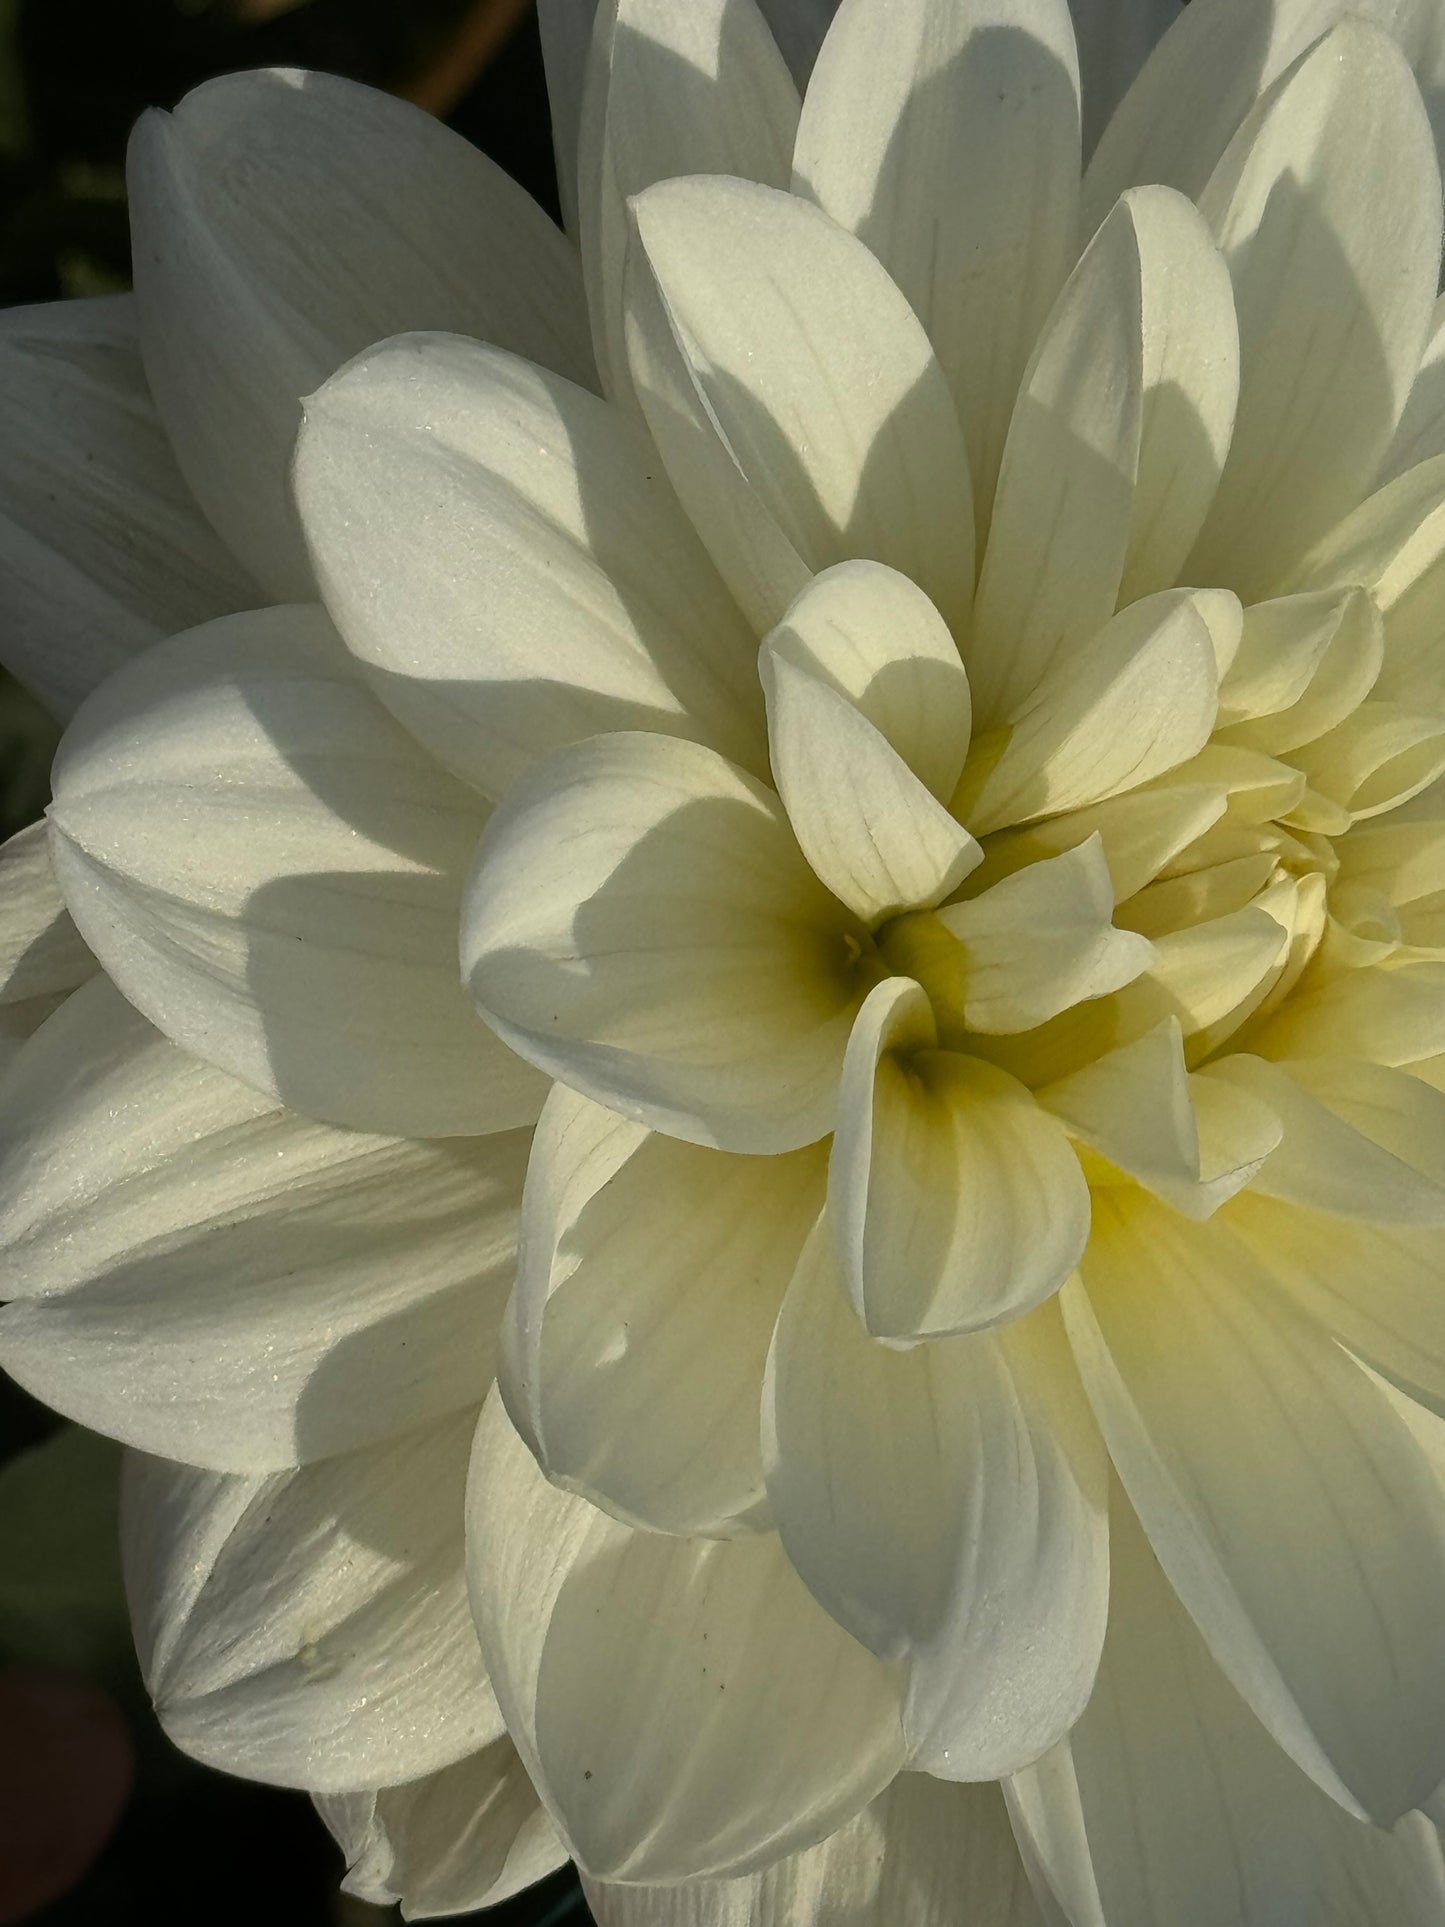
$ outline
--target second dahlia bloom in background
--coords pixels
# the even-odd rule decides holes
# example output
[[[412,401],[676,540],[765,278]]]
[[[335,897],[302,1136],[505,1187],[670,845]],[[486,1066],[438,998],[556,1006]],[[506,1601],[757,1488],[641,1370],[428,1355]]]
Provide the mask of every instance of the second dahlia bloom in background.
[[[58,758],[48,857],[33,833],[10,851],[33,927],[17,1030],[101,965],[15,1055],[0,1202],[12,1263],[0,1358],[41,1396],[140,1447],[127,1535],[138,1625],[170,1729],[204,1757],[316,1790],[365,1890],[437,1912],[496,1897],[575,1852],[604,1924],[1426,1927],[1445,1912],[1445,1488],[1445,387],[1440,378],[1440,9],[1194,1],[1123,89],[1163,15],[1042,0],[845,0],[818,51],[801,7],[624,0],[546,14],[574,253],[520,196],[407,112],[333,84],[264,79],[203,90],[136,142],[137,299],[147,380],[204,526],[150,427],[150,517],[175,625],[278,596],[140,653],[83,702]],[[73,660],[24,659],[63,698],[93,684],[124,542],[99,511],[78,537],[88,568]],[[78,409],[62,313],[24,351]],[[139,474],[144,384],[114,474]]]

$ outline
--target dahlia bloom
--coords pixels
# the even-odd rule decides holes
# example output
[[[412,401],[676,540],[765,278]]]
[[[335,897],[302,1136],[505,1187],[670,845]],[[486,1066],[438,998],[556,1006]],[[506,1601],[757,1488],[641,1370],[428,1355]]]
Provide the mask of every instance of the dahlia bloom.
[[[124,1531],[136,1635],[163,1721],[200,1758],[314,1791],[364,1894],[442,1913],[501,1898],[575,1853],[603,1925],[1426,1927],[1445,1911],[1445,1297],[1445,331],[1438,316],[1445,21],[1437,1],[1193,0],[1187,11],[1038,0],[845,0],[826,35],[803,0],[611,0],[544,11],[572,245],[482,159],[410,109],[334,81],[264,75],[211,84],[135,136],[136,298],[5,319],[0,543],[15,606],[0,648],[70,722],[48,822],[0,855],[3,1363],[39,1396],[134,1447]]]

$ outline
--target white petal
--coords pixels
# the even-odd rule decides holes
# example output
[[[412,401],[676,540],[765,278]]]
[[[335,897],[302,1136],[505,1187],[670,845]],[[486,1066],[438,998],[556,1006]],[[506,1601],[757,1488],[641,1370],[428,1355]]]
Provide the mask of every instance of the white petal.
[[[1237,129],[1258,100],[1346,12],[1375,21],[1401,43],[1423,91],[1438,145],[1445,122],[1445,44],[1440,38],[1435,0],[1269,0],[1189,0],[1144,66],[1104,134],[1085,178],[1085,232],[1097,225],[1121,191],[1138,182],[1166,182],[1197,198]]]
[[[1414,467],[1445,452],[1445,301],[1437,300],[1429,336],[1392,441],[1382,461],[1375,480],[1380,487]]]
[[[225,1771],[325,1793],[433,1771],[502,1736],[501,1720],[484,1672],[467,1606],[462,1541],[464,1480],[474,1417],[468,1412],[399,1441],[262,1479],[204,1472],[134,1456],[129,1462],[121,1516],[126,1585],[143,1673],[168,1734],[186,1753]]]
[[[401,1902],[404,1919],[453,1914],[498,1904],[564,1865],[567,1857],[510,1741],[502,1738],[431,1775],[367,1792],[319,1796],[316,1804],[348,1862],[342,1890],[379,1907]]]
[[[971,702],[966,673],[947,625],[924,593],[898,572],[868,560],[840,563],[812,578],[765,641],[773,654],[813,673],[847,700],[874,726],[933,795],[944,801],[954,792],[967,754],[971,725]]]
[[[937,920],[964,947],[962,997],[964,1019],[971,1029],[994,1034],[1028,1030],[1076,1004],[1113,993],[1148,969],[1156,953],[1147,939],[1113,926],[1114,892],[1101,838],[1096,834],[1074,848],[1016,871],[982,894],[938,911]]]
[[[828,681],[768,639],[761,648],[760,673],[767,705],[772,774],[798,840],[816,875],[840,901],[871,926],[902,910],[935,905],[952,894],[983,858],[978,843],[937,800],[875,725]]]
[[[821,1221],[805,1251],[780,1317],[770,1361],[764,1418],[769,1490],[784,1545],[797,1570],[830,1613],[881,1657],[908,1663],[903,1719],[913,1766],[951,1780],[993,1779],[1036,1757],[1071,1725],[1088,1699],[1104,1628],[1108,1565],[1105,1505],[1107,1464],[1052,1307],[996,1333],[941,1340],[902,1351],[876,1343],[858,1321],[831,1248],[831,1227]]]
[[[1237,430],[1210,517],[1184,570],[1196,579],[1225,583],[1250,600],[1270,591],[1307,548],[1362,497],[1394,431],[1425,340],[1437,287],[1441,222],[1440,182],[1429,125],[1408,67],[1393,41],[1352,18],[1335,27],[1259,105],[1232,141],[1200,198],[1233,274],[1240,329],[1241,380]]]
[[[1075,256],[1079,160],[1079,84],[1072,29],[1065,0],[994,0],[962,8],[947,0],[913,0],[884,10],[863,0],[845,0],[823,46],[806,98],[795,158],[795,187],[866,243],[891,275],[928,331],[955,397],[969,453],[981,536],[986,526],[1010,411],[1029,351]]]
[[[546,1483],[493,1395],[479,1428],[469,1491],[469,1565],[481,1643],[511,1734],[579,1862],[597,1877],[660,1881],[744,1872],[818,1841],[859,1811],[894,1775],[904,1759],[894,1675],[832,1622],[797,1580],[774,1534],[708,1541],[632,1531]]]
[[[515,1265],[516,1233],[529,1132],[439,1143],[394,1141],[310,1123],[163,1040],[103,979],[79,993],[27,1044],[7,1076],[0,1144],[0,1237],[7,1295],[20,1300],[0,1314],[0,1357],[16,1380],[83,1423],[151,1452],[224,1471],[269,1472],[391,1436],[476,1402],[495,1370],[500,1323]]]
[[[967,769],[954,799],[955,812],[979,834],[1046,814],[1059,814],[1137,787],[1185,762],[1206,744],[1216,716],[1217,672],[1214,632],[1223,623],[1240,621],[1236,604],[1212,591],[1174,590],[1131,604],[1089,637],[1060,652],[1020,700],[996,737],[974,739],[980,781]]]
[[[548,94],[559,198],[566,231],[575,236],[578,231],[578,144],[586,73],[598,0],[535,0]]]
[[[761,771],[765,764],[763,720],[755,673],[755,643],[666,485],[646,436],[618,411],[565,381],[490,348],[454,338],[419,336],[389,344],[344,371],[309,400],[294,472],[297,496],[327,607],[384,701],[445,764],[484,791],[500,795],[536,755],[560,744],[607,730],[640,726],[707,740]]]
[[[811,875],[774,794],[708,749],[662,737],[623,732],[557,752],[516,786],[493,818],[463,908],[462,966],[477,1004],[511,1045],[576,1089],[671,1134],[734,1151],[779,1151],[810,1143],[831,1129],[836,1083],[859,991],[854,976],[861,938],[853,921]]]
[[[599,9],[583,101],[579,147],[579,230],[595,348],[606,391],[619,401],[631,397],[624,336],[623,271],[630,198],[656,182],[682,175],[727,175],[787,187],[799,109],[798,92],[756,0],[611,0]]]
[[[480,800],[439,770],[364,688],[320,611],[298,607],[230,617],[155,648],[96,692],[66,736],[53,773],[52,854],[69,909],[86,940],[129,999],[171,1039],[302,1112],[358,1127],[411,1135],[473,1134],[533,1122],[543,1094],[540,1081],[485,1031],[457,979],[456,932],[461,883],[485,818]]]
[[[1415,1445],[1358,1366],[1292,1307],[1219,1220],[1191,1226],[1136,1191],[1106,1190],[1095,1194],[1093,1235],[1081,1266],[1084,1289],[1067,1292],[1063,1307],[1084,1380],[1120,1475],[1165,1570],[1226,1673],[1285,1750],[1340,1803],[1390,1825],[1445,1777],[1445,1681],[1437,1662],[1440,1604],[1445,1592],[1445,1508]]]
[[[991,723],[1009,719],[1052,663],[1100,627],[1120,602],[1171,584],[1208,505],[1228,441],[1234,403],[1234,325],[1226,273],[1197,210],[1171,191],[1149,188],[1126,196],[1094,238],[1059,296],[1034,349],[1010,422],[967,661],[978,711]]]
[[[762,9],[800,90],[806,89],[822,42],[837,7],[837,0],[761,0]]]
[[[628,341],[634,383],[665,466],[721,572],[760,634],[775,625],[814,572],[859,555],[888,564],[917,582],[956,631],[966,619],[972,593],[973,547],[967,460],[947,382],[926,336],[901,293],[866,248],[810,205],[787,194],[746,182],[699,178],[659,184],[633,202],[635,236],[628,269]]]
[[[583,1879],[584,1892],[598,1927],[937,1927],[967,1894],[972,1919],[989,1927],[1044,1927],[1025,1876],[998,1787],[945,1784],[923,1773],[902,1773],[856,1819],[807,1852],[785,1858],[748,1879],[641,1889]]]
[[[1219,1671],[1160,1571],[1126,1503],[1118,1497],[1112,1511],[1110,1624],[1095,1696],[1065,1743],[1006,1788],[1015,1826],[1073,1921],[1087,1927],[1295,1927],[1431,1926],[1445,1904],[1445,1869],[1430,1828],[1413,1815],[1392,1835],[1345,1814],[1311,1784],[1276,1747]]]
[[[1146,886],[1224,814],[1229,796],[1222,784],[1167,778],[1144,788],[991,837],[984,864],[973,880],[976,890],[1031,861],[1077,847],[1096,833],[1101,839],[1113,883],[1116,904],[1124,902]]]
[[[1108,122],[1158,40],[1179,19],[1183,0],[1069,0],[1077,42],[1082,85],[1084,152],[1091,154]]]
[[[6,667],[56,715],[66,718],[105,676],[163,636],[265,598],[227,553],[196,507],[170,452],[142,371],[131,299],[112,297],[9,310],[0,316],[0,567],[6,582],[6,618],[0,652]]]
[[[632,1523],[667,1532],[721,1534],[767,1522],[758,1418],[763,1372],[779,1304],[823,1197],[826,1164],[821,1146],[775,1158],[745,1158],[695,1147],[647,1131],[558,1086],[544,1109],[532,1152],[502,1388],[514,1420],[549,1478]]]
[[[52,868],[45,825],[37,822],[0,844],[0,1069],[8,1063],[21,1042],[30,1036],[71,992],[94,975],[98,967],[65,908]]]
[[[183,471],[206,513],[247,568],[280,600],[309,595],[311,577],[287,490],[287,465],[303,398],[348,359],[381,338],[417,327],[472,333],[586,381],[591,365],[576,257],[540,209],[493,162],[431,117],[401,100],[332,76],[277,72],[228,75],[189,93],[172,116],[148,114],[133,135],[128,170],[138,306],[147,374]]]
[[[876,987],[860,1012],[849,1044],[830,1170],[830,1210],[848,1288],[869,1332],[893,1340],[978,1329],[1016,1316],[1043,1301],[1068,1276],[1088,1236],[1090,1195],[1063,1128],[1010,1075],[981,1060],[938,1050],[926,999],[917,985],[895,977]]]

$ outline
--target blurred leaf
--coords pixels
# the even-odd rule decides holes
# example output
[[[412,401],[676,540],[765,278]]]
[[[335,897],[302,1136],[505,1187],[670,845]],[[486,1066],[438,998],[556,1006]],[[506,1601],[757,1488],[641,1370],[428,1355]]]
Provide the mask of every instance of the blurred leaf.
[[[117,1513],[121,1451],[117,1444],[68,1425],[41,1444],[22,1453],[0,1469],[0,1645],[12,1659],[84,1673],[104,1668],[120,1652],[129,1650],[128,1626],[120,1566]]]

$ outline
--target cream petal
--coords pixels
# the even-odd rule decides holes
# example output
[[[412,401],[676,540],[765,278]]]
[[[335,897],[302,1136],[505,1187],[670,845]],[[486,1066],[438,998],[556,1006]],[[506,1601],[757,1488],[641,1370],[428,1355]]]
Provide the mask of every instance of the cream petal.
[[[966,673],[950,632],[933,604],[908,578],[881,564],[859,559],[835,565],[812,578],[764,642],[772,655],[809,672],[843,697],[872,724],[934,796],[944,801],[954,792],[967,754],[971,725],[971,702]]]
[[[1134,791],[992,836],[983,865],[973,879],[976,891],[1027,863],[1077,847],[1098,834],[1112,879],[1116,904],[1123,903],[1145,887],[1225,814],[1228,798],[1224,785],[1204,782],[1193,783],[1169,777]]]
[[[1103,1157],[1190,1218],[1205,1218],[1248,1183],[1280,1141],[1281,1125],[1271,1109],[1241,1093],[1219,1091],[1187,1071],[1179,1019],[1172,1016],[1134,1041],[1108,1052],[1080,1070],[1036,1092],[1038,1101]]]
[[[132,137],[128,168],[137,303],[146,368],[163,421],[191,489],[232,550],[277,600],[307,597],[312,580],[287,489],[287,467],[304,397],[349,358],[379,339],[413,328],[456,329],[527,355],[582,381],[590,378],[591,360],[577,258],[540,209],[494,163],[431,116],[390,96],[329,75],[274,71],[226,76],[188,93],[173,115],[148,114]]]
[[[156,647],[97,691],[66,735],[55,765],[51,849],[69,910],[86,940],[127,997],[172,1040],[302,1112],[359,1128],[422,1136],[473,1134],[533,1122],[544,1087],[478,1023],[458,979],[455,944],[461,885],[485,816],[478,798],[442,773],[364,688],[320,611],[297,606],[230,617]]]
[[[515,1422],[549,1478],[628,1522],[656,1531],[723,1535],[768,1523],[759,1435],[759,1405],[768,1347],[784,1291],[823,1197],[826,1161],[821,1146],[774,1158],[739,1157],[690,1145],[646,1131],[558,1085],[543,1111],[532,1154],[501,1388]]]
[[[444,764],[485,792],[500,795],[536,755],[566,742],[617,728],[644,727],[706,740],[761,772],[765,767],[765,734],[755,670],[755,642],[672,496],[644,434],[617,410],[558,377],[475,342],[425,335],[388,344],[344,371],[309,399],[294,472],[296,492],[324,598],[350,648],[389,707]]]
[[[1165,1571],[1226,1674],[1283,1748],[1340,1804],[1389,1825],[1426,1796],[1445,1774],[1445,1681],[1436,1662],[1445,1561],[1445,1507],[1418,1450],[1377,1389],[1321,1328],[1301,1316],[1221,1221],[1190,1226],[1139,1192],[1096,1192],[1092,1235],[1080,1277],[1062,1301],[1076,1356],[1111,1456]]]
[[[579,130],[579,231],[597,361],[607,393],[622,402],[631,398],[624,333],[623,270],[630,198],[656,182],[682,175],[726,175],[787,187],[799,109],[798,92],[756,0],[692,0],[684,7],[667,0],[604,0],[597,13]]]
[[[404,1919],[448,1915],[496,1905],[564,1865],[568,1856],[545,1813],[510,1740],[501,1738],[433,1774],[364,1792],[318,1796],[316,1805],[348,1862],[341,1890],[379,1907],[401,1903]]]
[[[1148,969],[1156,954],[1149,940],[1113,926],[1114,891],[1101,839],[1097,833],[1078,846],[1015,871],[982,894],[939,910],[936,920],[964,947],[963,1012],[968,1027],[986,1034],[1021,1032],[1043,1023],[1071,1006],[1115,992]]]
[[[1216,629],[1239,624],[1239,611],[1232,598],[1208,591],[1176,590],[1145,598],[1118,613],[1094,634],[1058,654],[992,738],[975,738],[975,767],[966,769],[952,808],[979,835],[1039,816],[1073,810],[1137,787],[1188,761],[1209,739],[1217,707]]]
[[[1353,1922],[1429,1927],[1445,1905],[1445,1866],[1431,1828],[1412,1815],[1392,1834],[1350,1817],[1309,1783],[1273,1743],[1218,1669],[1165,1579],[1125,1501],[1112,1507],[1110,1622],[1096,1693],[1067,1741],[1005,1788],[1015,1827],[1073,1922],[1089,1927],[1306,1927],[1350,1927]]]
[[[1337,894],[1348,889],[1377,891],[1395,914],[1403,942],[1438,956],[1445,948],[1445,820],[1405,821],[1393,817],[1357,827],[1337,845],[1341,868]]]
[[[814,1848],[783,1859],[747,1879],[669,1887],[629,1887],[582,1878],[584,1891],[598,1927],[938,1927],[966,1893],[973,1920],[991,1927],[1045,1927],[1025,1875],[997,1786],[946,1784],[922,1773],[904,1772],[855,1819]]]
[[[1362,588],[1330,588],[1285,595],[1252,605],[1243,615],[1240,648],[1220,684],[1221,745],[1240,747],[1274,757],[1285,755],[1346,721],[1374,686],[1384,660],[1385,634],[1378,603]]]
[[[91,979],[98,967],[65,908],[49,856],[47,830],[42,822],[23,829],[0,845],[0,1073],[9,1064],[20,1047],[77,987]]]
[[[772,774],[798,841],[815,874],[839,900],[870,926],[907,909],[936,905],[952,894],[983,858],[979,845],[932,794],[876,726],[829,682],[767,639],[760,652],[760,674],[767,706]]]
[[[479,1426],[469,1493],[469,1564],[481,1645],[513,1739],[581,1866],[600,1879],[662,1881],[745,1873],[827,1837],[884,1788],[904,1762],[895,1676],[832,1622],[808,1595],[772,1533],[716,1541],[636,1533],[546,1483],[494,1394]]]
[[[798,132],[794,187],[869,246],[891,275],[928,331],[955,398],[969,454],[980,537],[985,534],[1009,416],[1031,346],[1075,258],[1079,169],[1079,77],[1066,0],[991,0],[961,8],[949,0],[912,0],[884,9],[853,0],[841,7],[815,67]]]
[[[502,1723],[483,1669],[467,1605],[462,1538],[464,1483],[474,1415],[466,1413],[381,1446],[261,1479],[201,1471],[135,1455],[128,1463],[122,1506],[122,1542],[127,1591],[143,1673],[167,1733],[187,1754],[225,1771],[319,1792],[341,1792],[399,1773],[407,1778],[436,1770],[502,1736]]]
[[[811,1143],[831,1129],[837,1078],[859,992],[854,978],[862,933],[807,869],[775,795],[709,749],[663,737],[623,732],[555,753],[519,783],[494,815],[462,909],[462,960],[473,997],[503,1038],[535,1063],[596,1100],[673,1135],[735,1151],[781,1151]]]
[[[1105,623],[1119,603],[1172,584],[1212,497],[1229,438],[1235,394],[1234,321],[1227,274],[1198,211],[1171,190],[1132,191],[1113,211],[1078,263],[1038,336],[1009,425],[967,660],[978,712],[991,724],[1012,718],[1053,663]]]
[[[1260,1265],[1314,1318],[1350,1349],[1434,1411],[1445,1414],[1445,1339],[1439,1309],[1445,1286],[1445,1258],[1436,1226],[1368,1223],[1273,1201],[1250,1192],[1231,1203],[1226,1220]]]
[[[1241,377],[1238,424],[1213,508],[1184,572],[1196,579],[1225,583],[1250,600],[1272,591],[1305,551],[1361,498],[1395,429],[1426,337],[1437,286],[1441,224],[1440,180],[1428,123],[1405,58],[1386,34],[1349,18],[1331,30],[1259,104],[1232,141],[1200,198],[1233,275],[1240,330]],[[1378,218],[1382,204],[1392,208],[1388,224]]]
[[[1445,1050],[1445,963],[1428,961],[1387,969],[1373,965],[1354,969],[1309,973],[1287,1002],[1250,1036],[1248,1048],[1266,1058],[1356,1057],[1387,1066],[1407,1065]]]
[[[559,199],[566,232],[576,237],[579,227],[578,190],[578,146],[587,68],[598,0],[535,0],[548,97]]]
[[[1263,1195],[1338,1215],[1380,1223],[1445,1224],[1445,1095],[1403,1072],[1349,1057],[1314,1058],[1291,1063],[1270,1063],[1243,1053],[1216,1060],[1207,1073],[1261,1097],[1283,1120],[1284,1138],[1253,1183]]]
[[[522,1130],[474,1140],[407,1143],[310,1123],[162,1039],[103,979],[77,993],[22,1050],[5,1083],[5,1123],[0,1133],[0,1239],[10,1306],[0,1314],[0,1358],[17,1381],[84,1424],[153,1453],[226,1472],[270,1472],[384,1439],[478,1402],[495,1369],[499,1328],[515,1266],[516,1230],[530,1134]]]
[[[628,268],[628,341],[633,381],[664,464],[720,571],[760,635],[780,621],[810,576],[836,562],[863,555],[898,569],[922,587],[955,630],[966,620],[972,592],[973,548],[967,459],[947,382],[919,321],[870,251],[812,206],[788,194],[747,182],[701,177],[658,184],[633,201],[635,232]]]
[[[1424,790],[1445,770],[1445,716],[1417,713],[1390,701],[1366,701],[1344,721],[1291,755],[1314,791],[1339,804],[1353,822],[1390,811]]]
[[[837,7],[838,0],[760,0],[763,12],[800,91],[806,88],[823,40]]]
[[[1073,1268],[1089,1234],[1089,1190],[1063,1129],[1010,1075],[976,1058],[938,1050],[926,999],[917,984],[895,977],[876,987],[859,1013],[845,1061],[829,1180],[830,1211],[848,1289],[869,1333],[894,1342],[983,1328],[1026,1312],[1057,1290]]]
[[[104,677],[164,636],[263,599],[200,515],[175,464],[141,368],[132,301],[127,296],[9,309],[0,316],[0,565],[6,584],[6,620],[0,646],[5,666],[55,714],[65,719]]]
[[[1103,1634],[1107,1594],[1106,1457],[1084,1403],[1055,1311],[1047,1307],[1005,1329],[899,1350],[873,1341],[858,1321],[832,1249],[831,1227],[821,1220],[803,1255],[780,1317],[769,1364],[763,1423],[769,1490],[784,1545],[796,1569],[830,1613],[881,1657],[907,1664],[903,1717],[911,1764],[947,1780],[991,1780],[1038,1756],[1076,1720],[1088,1698]]]

